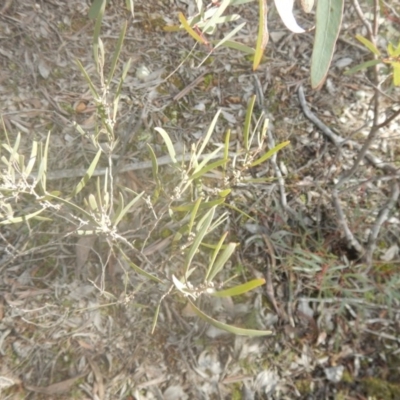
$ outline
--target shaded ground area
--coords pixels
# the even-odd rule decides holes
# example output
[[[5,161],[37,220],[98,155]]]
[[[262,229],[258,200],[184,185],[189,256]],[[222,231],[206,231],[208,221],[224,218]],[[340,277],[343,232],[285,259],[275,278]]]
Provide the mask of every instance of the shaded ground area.
[[[69,208],[49,208],[45,218],[0,226],[0,391],[3,399],[108,399],[258,399],[400,398],[399,327],[399,203],[395,204],[381,232],[372,267],[367,267],[346,241],[332,203],[331,184],[352,165],[357,151],[350,142],[337,149],[303,114],[296,90],[303,84],[309,108],[342,137],[362,144],[367,131],[372,92],[364,75],[343,76],[346,59],[358,64],[367,54],[352,40],[362,27],[349,9],[328,80],[322,91],[312,92],[307,85],[313,35],[293,36],[284,29],[273,10],[270,14],[271,42],[260,70],[253,74],[250,60],[234,50],[219,49],[198,68],[208,49],[193,46],[193,40],[184,32],[165,33],[162,27],[176,23],[178,10],[188,16],[194,9],[192,2],[159,1],[136,5],[133,20],[120,2],[112,2],[106,9],[101,35],[107,59],[111,59],[123,21],[128,20],[127,35],[115,76],[122,74],[123,63],[132,57],[132,65],[123,86],[115,131],[119,141],[111,159],[119,171],[113,179],[124,195],[144,191],[151,201],[157,186],[151,168],[147,144],[151,144],[160,165],[162,181],[161,201],[142,203],[118,225],[118,237],[78,234],[87,227]],[[0,100],[3,123],[1,132],[3,185],[13,185],[8,164],[9,150],[19,140],[19,150],[29,158],[33,141],[44,143],[50,130],[47,192],[69,194],[81,179],[97,151],[90,138],[99,120],[92,94],[75,61],[79,60],[97,87],[101,86],[92,57],[93,22],[87,18],[89,6],[82,0],[34,2],[5,1],[0,16]],[[199,305],[216,319],[239,327],[272,330],[271,337],[251,338],[228,335],[198,319],[182,297],[170,293],[172,289],[145,279],[134,271],[115,248],[123,248],[131,261],[161,278],[179,273],[185,262],[185,247],[191,238],[176,239],[182,210],[169,211],[172,197],[185,176],[161,161],[168,150],[153,128],[163,126],[181,153],[203,138],[218,108],[223,109],[209,146],[209,152],[224,142],[227,129],[231,129],[229,151],[240,154],[243,144],[243,127],[248,101],[258,92],[253,124],[263,110],[270,119],[268,144],[291,140],[275,161],[249,169],[240,169],[240,156],[227,176],[235,181],[223,211],[229,213],[220,231],[229,231],[229,240],[240,243],[227,269],[221,272],[220,283],[232,279],[237,283],[265,276],[273,291],[273,298],[266,296],[264,288],[233,298],[200,298]],[[366,161],[339,195],[350,228],[360,242],[365,243],[380,211],[390,199],[393,179]],[[371,151],[384,162],[395,166],[399,163],[398,124],[396,120],[382,131]],[[247,24],[236,39],[254,48],[257,31],[257,6],[251,3],[234,9]],[[16,199],[1,190],[2,220],[12,204],[15,217],[35,212],[35,193]],[[212,198],[215,188],[224,189],[223,176],[212,170],[197,189]],[[81,205],[98,187],[93,179],[75,199]],[[155,333],[151,335],[154,311],[161,304]],[[301,24],[312,27],[312,17],[298,14]],[[199,257],[194,264],[200,271],[208,261]],[[101,156],[98,169],[109,167],[107,158]],[[233,28],[229,25],[215,34],[218,39]],[[390,95],[397,100],[400,94],[395,89]],[[187,197],[173,207],[190,202]],[[133,162],[141,168],[125,168]],[[254,178],[269,178],[260,184]],[[115,78],[111,91],[119,84]]]

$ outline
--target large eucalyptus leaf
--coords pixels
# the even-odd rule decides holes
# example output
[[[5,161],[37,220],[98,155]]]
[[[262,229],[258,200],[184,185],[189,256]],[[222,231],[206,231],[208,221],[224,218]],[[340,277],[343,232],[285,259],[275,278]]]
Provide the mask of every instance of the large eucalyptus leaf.
[[[320,89],[326,78],[330,65],[338,36],[340,31],[344,5],[344,0],[323,0],[317,2],[316,23],[316,30],[311,63],[311,84],[313,89]]]

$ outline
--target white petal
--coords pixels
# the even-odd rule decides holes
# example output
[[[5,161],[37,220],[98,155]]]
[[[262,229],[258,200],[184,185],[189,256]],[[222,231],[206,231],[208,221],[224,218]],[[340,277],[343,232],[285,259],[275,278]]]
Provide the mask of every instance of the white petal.
[[[306,31],[298,25],[296,21],[292,11],[293,9],[294,0],[275,0],[275,5],[282,20],[286,27],[290,30],[295,33],[302,33]]]

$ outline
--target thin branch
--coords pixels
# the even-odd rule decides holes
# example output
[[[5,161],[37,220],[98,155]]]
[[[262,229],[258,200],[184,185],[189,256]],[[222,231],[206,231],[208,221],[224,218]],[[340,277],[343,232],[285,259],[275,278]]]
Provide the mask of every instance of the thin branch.
[[[359,165],[366,155],[373,141],[374,141],[379,130],[374,125],[370,131],[368,135],[367,139],[364,144],[359,151],[351,169],[344,174],[340,179],[335,186],[336,189],[339,189],[356,171]],[[376,111],[374,109],[374,118],[375,120]]]
[[[372,33],[375,38],[377,37],[379,29],[379,25],[380,7],[379,0],[374,0],[374,16],[373,27],[373,31]]]
[[[355,237],[351,231],[349,227],[341,205],[337,190],[334,187],[332,191],[332,196],[333,202],[336,212],[338,219],[339,224],[342,228],[345,235],[346,240],[350,247],[353,247],[361,256],[365,251],[363,247]]]
[[[377,88],[379,87],[379,77],[378,66],[376,65],[373,69],[373,81],[376,87],[374,90],[373,107],[373,123],[366,141],[360,150],[354,163],[350,170],[342,176],[334,188],[338,189],[355,173],[359,165],[366,155],[371,145],[376,138],[380,128],[379,125],[379,104],[380,92]],[[374,0],[374,23],[373,28],[364,15],[359,4],[358,0],[353,0],[353,3],[355,10],[367,29],[370,41],[376,46],[376,37],[378,32],[379,0]],[[377,59],[377,55],[374,54],[374,59]]]
[[[359,0],[353,0],[353,5],[358,16],[361,20],[366,28],[368,33],[368,35],[370,38],[374,36],[373,31],[373,29],[370,23],[365,17],[363,12],[358,1]]]
[[[310,109],[307,104],[305,99],[304,90],[301,85],[298,90],[298,95],[299,99],[303,112],[308,119],[321,130],[324,135],[334,144],[338,147],[342,144],[345,140],[335,133],[320,120]]]
[[[368,266],[372,266],[372,259],[374,251],[376,246],[376,242],[382,225],[388,218],[389,213],[394,207],[399,198],[400,190],[399,181],[393,181],[392,189],[390,197],[386,203],[379,212],[375,222],[369,235],[368,242],[366,247],[365,260]]]
[[[400,115],[400,109],[396,111],[389,117],[384,121],[376,126],[376,128],[380,129],[384,127],[394,120],[395,119]]]
[[[361,255],[365,254],[365,249],[356,238],[353,234],[350,229],[339,198],[338,191],[339,187],[350,178],[357,168],[359,164],[364,157],[376,167],[384,169],[393,175],[398,175],[398,171],[396,167],[386,163],[384,163],[367,150],[379,130],[378,125],[372,127],[366,143],[362,146],[356,142],[348,141],[348,143],[353,145],[359,151],[357,159],[350,170],[335,186],[332,191],[332,196],[333,204],[335,208],[339,223],[345,236],[347,243],[357,251]],[[336,145],[340,147],[346,140],[336,134],[321,121],[309,108],[306,102],[303,89],[300,85],[298,92],[300,103],[305,116],[319,128],[320,128],[324,135],[332,141]],[[379,217],[375,223],[376,229],[373,233],[377,235],[382,224],[381,219]],[[397,112],[387,119],[387,123],[391,122],[396,117]],[[376,104],[374,101],[374,110],[376,113]],[[382,210],[383,216],[388,214]],[[371,243],[375,240],[371,235]],[[387,205],[383,210],[389,209]]]
[[[298,90],[298,95],[301,107],[306,117],[319,128],[324,135],[326,137],[334,144],[339,147],[346,143],[354,148],[359,151],[362,149],[362,146],[358,143],[352,140],[345,139],[335,133],[318,118],[310,109],[307,104],[304,94],[304,90],[301,85]],[[365,157],[374,167],[385,171],[386,173],[394,175],[398,175],[399,171],[397,167],[389,163],[383,161],[370,152],[366,150]]]

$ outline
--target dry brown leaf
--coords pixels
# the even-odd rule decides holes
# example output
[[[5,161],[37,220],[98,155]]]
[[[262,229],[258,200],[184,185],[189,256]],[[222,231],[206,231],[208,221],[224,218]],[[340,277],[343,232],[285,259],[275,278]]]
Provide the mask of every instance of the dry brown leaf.
[[[82,113],[86,110],[87,106],[84,101],[83,103],[82,101],[78,103],[75,107],[75,111],[78,113]]]
[[[79,345],[83,348],[89,350],[94,350],[93,346],[89,343],[81,339],[76,339]]]

